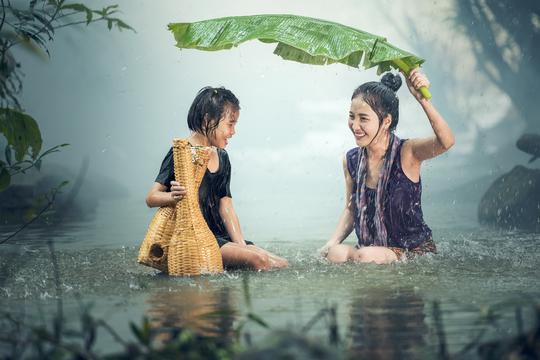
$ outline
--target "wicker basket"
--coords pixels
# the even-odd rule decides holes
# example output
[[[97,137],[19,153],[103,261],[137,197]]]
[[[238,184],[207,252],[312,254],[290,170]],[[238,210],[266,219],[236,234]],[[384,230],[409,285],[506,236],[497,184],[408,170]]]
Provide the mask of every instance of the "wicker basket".
[[[138,262],[145,265],[150,266],[172,275],[195,275],[222,272],[223,268],[220,250],[215,237],[206,223],[200,210],[198,191],[208,164],[210,153],[207,147],[192,147],[186,140],[174,139],[173,144],[174,168],[175,179],[186,188],[186,196],[181,200],[177,202],[176,207],[163,207],[158,209],[151,222],[139,252]]]

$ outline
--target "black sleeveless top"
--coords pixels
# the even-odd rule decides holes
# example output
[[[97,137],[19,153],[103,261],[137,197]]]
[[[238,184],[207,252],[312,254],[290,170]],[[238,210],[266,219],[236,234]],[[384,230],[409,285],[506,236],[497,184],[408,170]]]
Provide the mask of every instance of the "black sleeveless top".
[[[385,224],[388,235],[388,246],[409,249],[414,249],[432,238],[432,231],[424,221],[421,204],[422,182],[414,183],[405,175],[401,166],[401,147],[406,140],[402,139],[390,171],[390,177],[383,198],[383,209],[385,216]],[[352,202],[354,210],[355,228],[357,235],[359,234],[357,199],[357,175],[359,155],[357,147],[348,151],[346,155],[347,167],[350,175],[353,180],[352,195]],[[376,232],[373,218],[375,211],[375,204],[376,190],[367,188],[367,202],[368,230],[372,233]]]
[[[230,190],[231,166],[227,152],[223,149],[217,149],[219,161],[219,167],[217,171],[213,173],[207,169],[205,173],[199,189],[199,202],[202,213],[210,229],[217,238],[224,238],[230,241],[230,238],[219,213],[219,202],[222,197],[232,197]],[[159,173],[155,181],[167,187],[167,192],[170,192],[170,182],[175,180],[174,175],[174,165],[172,147],[163,160]]]

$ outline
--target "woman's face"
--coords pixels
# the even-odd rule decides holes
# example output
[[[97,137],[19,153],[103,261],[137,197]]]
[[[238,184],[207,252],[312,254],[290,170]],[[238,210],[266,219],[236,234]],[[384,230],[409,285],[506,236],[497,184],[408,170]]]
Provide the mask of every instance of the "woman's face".
[[[209,137],[211,145],[220,148],[225,148],[228,144],[228,139],[232,138],[235,133],[235,127],[238,122],[239,116],[240,115],[239,111],[230,106],[226,106],[222,117],[219,122],[218,126],[215,130]]]
[[[379,119],[377,115],[373,110],[370,105],[365,102],[361,96],[356,96],[351,102],[348,124],[355,138],[356,144],[361,147],[364,147],[370,144],[377,134],[379,127]]]

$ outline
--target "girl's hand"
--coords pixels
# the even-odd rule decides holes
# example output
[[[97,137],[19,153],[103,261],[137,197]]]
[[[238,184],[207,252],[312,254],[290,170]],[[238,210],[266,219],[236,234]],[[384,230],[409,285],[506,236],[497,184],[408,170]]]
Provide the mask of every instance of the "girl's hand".
[[[421,72],[419,68],[414,68],[409,74],[409,76],[405,75],[402,71],[402,73],[405,78],[409,90],[414,97],[420,102],[424,101],[428,101],[422,95],[419,91],[420,88],[424,86],[429,89],[430,83],[426,75]]]
[[[185,196],[187,192],[185,188],[186,187],[181,186],[177,181],[171,181],[170,183],[171,185],[170,192],[172,199],[176,202],[182,200]]]

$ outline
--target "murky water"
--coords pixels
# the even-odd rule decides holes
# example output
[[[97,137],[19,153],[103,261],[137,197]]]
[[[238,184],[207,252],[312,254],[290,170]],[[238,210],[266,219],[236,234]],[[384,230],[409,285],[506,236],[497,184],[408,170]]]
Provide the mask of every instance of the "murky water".
[[[337,311],[338,339],[343,348],[367,358],[396,359],[438,356],[442,353],[458,354],[472,341],[510,338],[534,325],[533,306],[540,295],[538,234],[493,231],[478,227],[470,216],[475,209],[466,206],[453,212],[440,206],[425,210],[435,220],[431,221],[440,254],[386,266],[349,264],[337,266],[322,262],[315,255],[316,248],[322,244],[334,219],[307,219],[300,225],[294,221],[271,232],[263,228],[258,244],[289,259],[291,264],[289,269],[264,273],[236,271],[210,277],[188,278],[169,278],[136,263],[138,247],[153,211],[136,210],[128,214],[125,209],[139,209],[142,205],[126,202],[102,202],[94,215],[84,220],[66,219],[60,224],[30,228],[0,250],[0,297],[3,310],[46,317],[55,310],[55,283],[46,238],[55,241],[65,313],[72,324],[77,324],[82,304],[92,304],[94,316],[104,319],[125,339],[132,338],[128,322],[139,323],[145,315],[154,327],[168,329],[189,326],[204,334],[212,334],[225,338],[232,336],[235,327],[250,308],[274,329],[294,329],[325,341],[329,340],[329,317],[323,316],[317,321],[311,321],[323,309],[335,307]],[[119,343],[103,330],[98,337],[99,348],[105,352],[120,349]],[[256,342],[263,341],[268,331],[250,323],[246,328]],[[459,356],[476,358],[476,348]],[[219,317],[203,315],[224,311],[228,315]],[[244,286],[244,276],[249,284],[249,303]],[[260,226],[255,218],[242,221]],[[5,227],[0,229],[4,236],[13,229]],[[302,232],[292,227],[301,226]]]

